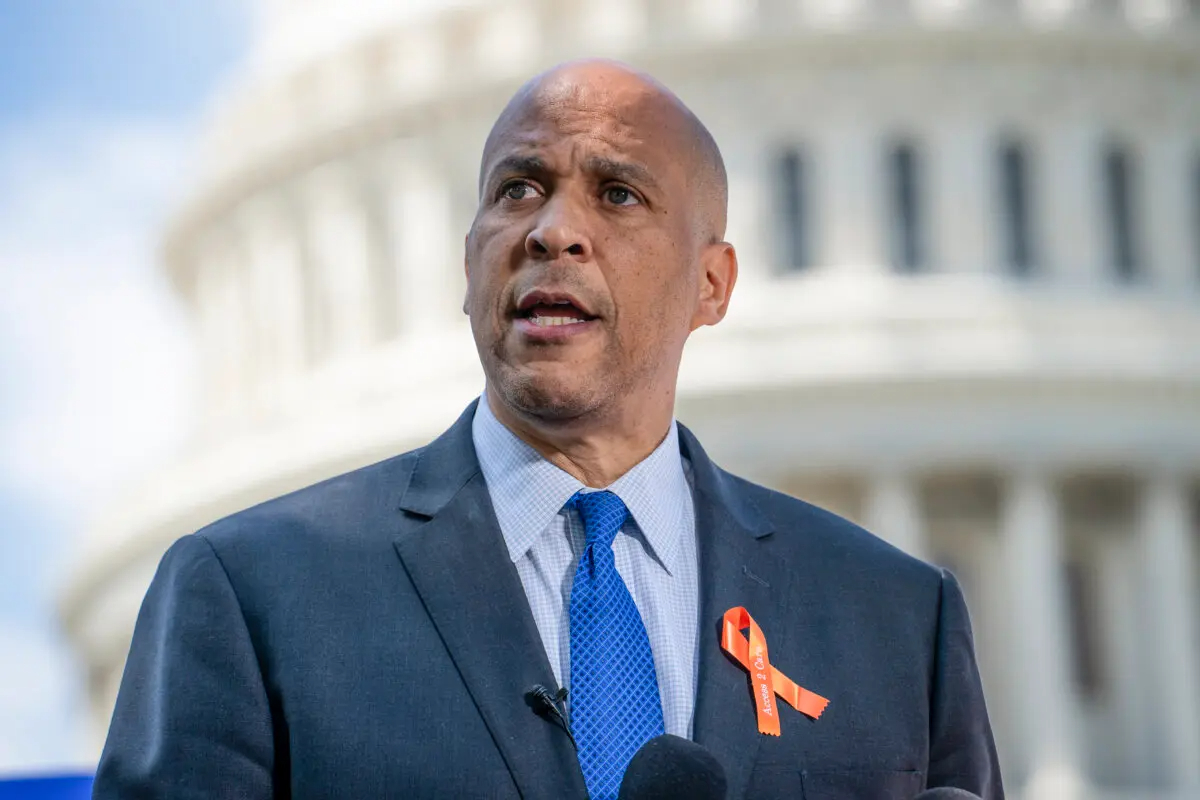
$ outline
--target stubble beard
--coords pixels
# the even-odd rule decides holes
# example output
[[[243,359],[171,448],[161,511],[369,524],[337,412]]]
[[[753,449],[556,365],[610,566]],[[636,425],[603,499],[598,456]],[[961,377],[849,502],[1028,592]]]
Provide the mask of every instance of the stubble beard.
[[[618,403],[620,398],[632,388],[633,381],[619,366],[620,361],[612,351],[613,345],[585,372],[569,378],[537,375],[524,371],[510,363],[503,338],[494,344],[491,353],[493,367],[490,371],[489,380],[493,388],[509,408],[524,416],[552,423],[567,423],[589,417],[600,416]]]

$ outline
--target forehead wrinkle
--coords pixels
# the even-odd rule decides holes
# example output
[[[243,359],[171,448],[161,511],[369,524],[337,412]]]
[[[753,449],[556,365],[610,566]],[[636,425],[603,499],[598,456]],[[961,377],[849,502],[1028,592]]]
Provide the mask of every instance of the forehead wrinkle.
[[[571,165],[579,165],[584,172],[644,184],[656,189],[661,187],[652,170],[644,160],[630,153],[645,144],[641,139],[618,141],[606,133],[585,127],[580,132],[561,137],[549,137],[544,134],[527,131],[512,136],[512,151],[506,154],[497,154],[495,161],[480,174],[480,188],[484,188],[498,175],[507,173],[528,174],[549,174],[569,171]],[[556,163],[563,150],[568,152],[563,164]]]
[[[479,180],[481,188],[484,182],[486,166],[492,152],[505,138],[514,137],[519,143],[542,144],[541,138],[528,129],[546,121],[566,135],[584,134],[616,139],[628,137],[641,141],[636,135],[637,123],[628,118],[627,110],[649,93],[641,87],[634,98],[628,88],[615,93],[605,87],[586,85],[550,78],[545,73],[527,82],[510,100],[497,119],[484,143]],[[618,101],[617,94],[626,95]]]
[[[568,135],[581,133],[601,139],[621,140],[617,150],[657,144],[666,163],[655,171],[683,179],[708,241],[719,241],[724,235],[728,198],[728,181],[720,150],[708,129],[677,95],[653,77],[616,62],[592,59],[565,63],[533,78],[518,90],[495,123],[484,147],[484,164],[493,148],[514,128],[546,121]]]
[[[538,127],[543,118],[537,114],[526,114],[502,128],[503,116],[494,127],[486,142],[478,176],[478,189],[482,193],[490,178],[504,166],[515,167],[517,171],[552,172],[555,151],[569,146],[571,154],[568,161],[579,160],[578,152],[590,141],[600,142],[603,149],[622,151],[627,145],[619,140],[626,131],[601,131],[600,127],[613,127],[594,124],[577,123],[573,126],[565,125],[566,120],[551,121],[555,130],[547,131]]]

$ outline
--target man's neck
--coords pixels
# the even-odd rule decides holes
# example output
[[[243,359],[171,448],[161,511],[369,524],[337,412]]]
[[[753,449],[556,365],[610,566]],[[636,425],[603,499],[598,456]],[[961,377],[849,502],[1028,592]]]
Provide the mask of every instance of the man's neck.
[[[663,409],[627,409],[616,418],[573,420],[567,423],[550,423],[513,412],[489,386],[486,391],[486,397],[491,411],[498,421],[549,461],[591,488],[606,488],[651,454],[667,436],[672,420],[673,401]]]

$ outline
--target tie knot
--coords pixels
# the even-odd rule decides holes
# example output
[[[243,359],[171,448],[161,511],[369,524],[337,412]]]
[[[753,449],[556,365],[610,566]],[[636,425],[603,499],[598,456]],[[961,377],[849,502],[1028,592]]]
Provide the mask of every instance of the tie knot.
[[[627,507],[617,495],[609,491],[577,492],[568,503],[574,505],[580,514],[584,525],[586,537],[589,544],[599,544],[610,548],[616,535],[628,516]]]

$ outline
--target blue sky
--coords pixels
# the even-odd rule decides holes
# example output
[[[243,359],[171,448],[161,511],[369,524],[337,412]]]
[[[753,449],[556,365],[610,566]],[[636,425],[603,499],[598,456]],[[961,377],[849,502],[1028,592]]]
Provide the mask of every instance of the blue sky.
[[[159,229],[184,188],[202,116],[212,92],[235,70],[247,47],[249,0],[0,0],[0,776],[87,764],[82,693],[77,672],[56,625],[52,607],[90,520],[127,482],[167,457],[186,437],[192,409],[193,356],[187,321],[153,261]]]
[[[231,0],[0,0],[0,89],[0,123],[57,110],[72,113],[190,115],[245,49],[242,3]]]

